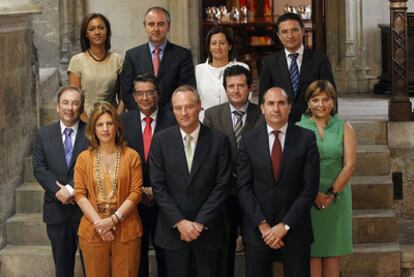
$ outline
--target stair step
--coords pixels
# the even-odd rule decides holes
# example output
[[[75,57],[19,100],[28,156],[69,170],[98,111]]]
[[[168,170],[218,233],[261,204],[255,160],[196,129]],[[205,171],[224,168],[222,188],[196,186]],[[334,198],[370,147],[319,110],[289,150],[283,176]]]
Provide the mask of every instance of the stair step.
[[[357,156],[355,176],[369,176],[384,175],[388,175],[390,171],[390,151],[387,145],[357,145]]]
[[[0,251],[0,261],[1,265],[0,270],[0,276],[14,277],[45,276],[55,276],[55,271],[51,247],[47,245],[45,246],[26,246],[8,245]],[[83,277],[79,255],[78,253],[75,265],[75,277]]]
[[[347,256],[341,257],[341,271],[343,276],[350,277],[400,277],[400,267],[401,261],[399,243],[373,243],[371,244],[353,244],[353,254]]]
[[[19,186],[16,190],[16,213],[42,213],[43,207],[44,191],[42,187],[38,183],[34,182],[26,182]]]
[[[357,139],[357,145],[368,144],[387,144],[387,121],[352,121],[351,123],[355,131]]]
[[[47,236],[46,225],[42,220],[42,213],[19,213],[6,220],[7,242],[11,244],[18,245],[47,245],[50,243]]]
[[[395,242],[397,239],[397,218],[395,212],[392,210],[368,210],[353,210],[353,224],[352,228],[353,232],[353,243],[376,243]]]
[[[352,187],[352,201],[353,209],[389,209],[393,207],[393,185],[391,176],[387,175],[385,176],[357,176],[353,177],[351,181]]]
[[[36,182],[36,180],[33,174],[32,160],[32,156],[31,156],[24,158],[24,181],[29,182]]]

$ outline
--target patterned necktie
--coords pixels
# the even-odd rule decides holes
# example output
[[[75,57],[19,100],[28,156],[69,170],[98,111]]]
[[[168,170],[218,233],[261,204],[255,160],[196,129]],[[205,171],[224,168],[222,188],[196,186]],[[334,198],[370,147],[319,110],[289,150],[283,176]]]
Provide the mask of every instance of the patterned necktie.
[[[71,135],[73,131],[73,129],[69,128],[65,128],[64,131],[65,138],[64,141],[64,148],[65,158],[67,166],[71,165],[70,164],[71,159],[73,151],[73,147],[72,142]]]
[[[153,63],[154,75],[157,76],[159,71],[160,63],[160,58],[159,54],[160,52],[160,48],[156,47],[153,51],[153,55],[154,55],[153,59]]]
[[[149,152],[152,139],[152,129],[151,124],[153,120],[153,118],[149,117],[147,117],[143,119],[146,123],[145,130],[144,128],[143,139],[144,151],[145,161],[146,159],[147,161]]]
[[[236,117],[236,122],[234,126],[234,132],[236,140],[237,146],[239,145],[240,140],[241,136],[241,132],[243,125],[242,118],[245,113],[242,111],[238,111],[237,110],[233,111],[233,113]]]
[[[299,83],[299,70],[297,62],[297,57],[300,55],[297,53],[292,53],[288,55],[291,60],[291,63],[289,71],[291,80],[292,87],[294,95],[295,96],[297,96],[298,89]]]
[[[193,151],[191,146],[191,142],[193,138],[191,135],[187,134],[184,138],[185,142],[185,147],[184,147],[187,164],[189,174],[190,173],[191,173],[192,162],[193,160]]]
[[[271,157],[272,163],[273,173],[275,180],[277,180],[279,172],[280,162],[282,154],[282,149],[278,134],[282,131],[276,130],[274,130],[273,133],[275,137],[275,138],[272,149]]]

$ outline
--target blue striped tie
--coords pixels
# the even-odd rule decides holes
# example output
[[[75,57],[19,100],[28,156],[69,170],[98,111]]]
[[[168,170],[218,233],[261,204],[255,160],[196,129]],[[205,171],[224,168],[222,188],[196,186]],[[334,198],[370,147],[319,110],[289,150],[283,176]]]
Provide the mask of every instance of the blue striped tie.
[[[299,83],[299,70],[298,65],[296,60],[299,55],[298,53],[292,53],[288,55],[291,60],[291,63],[289,71],[290,75],[293,92],[295,97],[297,96],[298,89]]]
[[[65,158],[67,166],[69,166],[71,160],[73,149],[72,141],[71,136],[73,129],[69,128],[65,128],[64,133],[65,137],[64,142],[64,148]]]

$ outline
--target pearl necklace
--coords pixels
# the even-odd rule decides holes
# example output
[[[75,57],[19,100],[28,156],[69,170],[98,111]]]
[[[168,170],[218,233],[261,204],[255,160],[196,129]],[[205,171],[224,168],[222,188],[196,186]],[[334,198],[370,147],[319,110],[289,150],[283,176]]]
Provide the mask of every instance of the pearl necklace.
[[[120,154],[120,150],[118,147],[116,153],[115,170],[115,174],[112,186],[112,190],[107,197],[105,194],[102,185],[102,181],[100,169],[101,159],[100,154],[98,150],[95,150],[96,161],[96,165],[95,172],[97,181],[98,189],[99,194],[100,194],[106,203],[109,203],[110,200],[114,195],[117,189],[118,178],[119,168]]]

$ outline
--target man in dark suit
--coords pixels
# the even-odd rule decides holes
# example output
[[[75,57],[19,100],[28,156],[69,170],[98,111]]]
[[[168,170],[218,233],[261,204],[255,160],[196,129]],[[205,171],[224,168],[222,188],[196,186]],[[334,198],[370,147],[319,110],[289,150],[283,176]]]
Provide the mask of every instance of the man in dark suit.
[[[310,246],[313,241],[313,236],[310,213],[310,209],[318,191],[319,177],[319,156],[314,133],[288,122],[289,113],[291,109],[291,102],[287,93],[282,88],[271,88],[264,93],[261,107],[267,123],[242,136],[240,143],[238,158],[238,194],[243,213],[242,233],[245,244],[246,276],[251,277],[264,276],[272,276],[272,264],[273,256],[277,251],[281,254],[285,275],[291,277],[303,277],[310,276]]]
[[[139,277],[149,277],[149,261],[148,257],[149,243],[154,240],[155,231],[158,214],[158,207],[155,202],[150,180],[149,173],[148,155],[153,135],[161,130],[176,124],[175,119],[171,111],[167,111],[164,113],[160,113],[158,108],[159,94],[159,88],[157,82],[157,78],[151,73],[145,73],[137,76],[134,80],[134,89],[133,96],[138,109],[121,114],[121,123],[125,131],[125,137],[129,146],[138,152],[141,158],[142,164],[144,184],[143,189],[143,199],[138,207],[144,230],[141,245],[141,251],[139,273]],[[165,267],[162,251],[159,247],[155,246],[155,250],[157,263],[158,276],[166,276]]]
[[[85,96],[81,91],[76,88],[70,87],[62,87],[58,93],[57,98],[57,112],[59,113],[60,121],[38,130],[34,147],[33,156],[33,166],[34,176],[45,191],[43,214],[43,219],[47,226],[47,233],[51,243],[55,265],[56,275],[60,277],[66,276],[70,277],[74,276],[75,255],[78,241],[77,232],[82,213],[78,206],[73,201],[74,192],[73,187],[73,173],[74,167],[78,154],[82,151],[87,148],[87,141],[85,137],[86,124],[79,120],[83,109]]]
[[[264,58],[260,74],[259,93],[259,100],[261,104],[264,92],[271,87],[281,87],[294,99],[292,105],[292,110],[289,117],[289,121],[293,123],[299,121],[307,106],[305,99],[305,91],[311,82],[316,80],[325,79],[329,81],[335,86],[334,78],[330,62],[325,54],[305,48],[303,44],[304,25],[299,15],[292,13],[286,13],[278,18],[277,23],[277,33],[280,40],[284,47],[284,49]]]
[[[173,109],[178,125],[164,130],[154,136],[150,153],[150,175],[155,197],[160,209],[155,236],[155,244],[164,249],[167,271],[169,276],[191,277],[196,276],[219,276],[220,269],[221,251],[226,239],[223,210],[222,206],[228,194],[228,183],[230,175],[230,150],[228,140],[224,134],[211,130],[200,123],[198,119],[201,108],[201,102],[198,94],[195,89],[190,86],[181,86],[173,92],[172,101]]]
[[[229,103],[224,103],[213,107],[206,110],[204,120],[205,125],[215,130],[223,132],[228,138],[230,142],[232,155],[232,176],[229,184],[231,191],[226,203],[226,220],[228,231],[227,247],[224,252],[225,257],[221,276],[234,276],[234,264],[236,244],[238,230],[241,220],[241,210],[238,201],[236,191],[236,156],[238,148],[238,143],[242,134],[264,123],[263,117],[259,106],[248,101],[249,94],[251,90],[252,78],[250,71],[244,67],[239,65],[235,65],[225,69],[223,77],[223,86],[225,87],[227,96]]]
[[[132,96],[133,88],[133,80],[135,76],[147,72],[152,72],[157,76],[160,89],[160,94],[159,107],[164,110],[165,106],[170,107],[171,96],[174,90],[180,85],[187,84],[194,86],[196,84],[194,72],[194,67],[191,53],[189,50],[174,44],[167,40],[167,35],[170,29],[171,23],[169,11],[161,7],[150,7],[146,13],[144,23],[144,28],[149,40],[148,42],[137,47],[130,49],[126,53],[120,80],[121,88],[122,98],[128,110],[137,109],[136,105]]]

